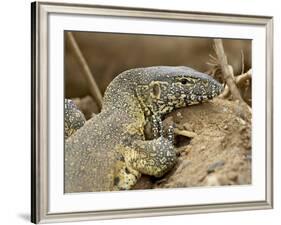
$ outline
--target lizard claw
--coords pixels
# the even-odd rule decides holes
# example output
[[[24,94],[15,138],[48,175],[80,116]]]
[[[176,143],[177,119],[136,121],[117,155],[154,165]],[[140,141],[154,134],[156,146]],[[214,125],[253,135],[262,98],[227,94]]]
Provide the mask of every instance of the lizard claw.
[[[167,133],[167,137],[168,141],[172,144],[174,144],[174,126],[172,125],[171,124],[168,128]]]
[[[157,119],[155,115],[152,115],[152,130],[153,136],[154,138],[158,138],[159,135],[158,130],[158,126]]]
[[[163,129],[164,131],[163,124],[162,120],[158,117],[159,120],[158,123],[159,128],[158,126],[159,130],[159,136],[162,137],[163,137],[163,132],[164,134]]]
[[[152,115],[152,128],[153,136],[156,140],[159,137],[163,137],[163,132],[164,134],[163,129],[164,131],[163,127],[163,124],[161,118],[155,115]]]

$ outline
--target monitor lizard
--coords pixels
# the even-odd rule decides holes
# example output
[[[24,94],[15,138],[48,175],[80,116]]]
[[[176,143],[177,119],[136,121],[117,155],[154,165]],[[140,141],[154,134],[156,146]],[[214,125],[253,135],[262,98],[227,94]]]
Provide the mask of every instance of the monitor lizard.
[[[163,131],[162,120],[166,114],[176,109],[203,102],[213,98],[222,92],[223,86],[211,77],[188,67],[182,66],[156,66],[152,67],[130,69],[118,75],[109,85],[104,94],[103,104],[101,112],[89,120],[65,141],[65,165],[64,169],[65,183],[65,192],[83,192],[125,190],[131,189],[136,183],[142,174],[161,177],[175,165],[177,157],[173,142],[173,127],[169,128],[167,134]],[[147,126],[152,128],[153,138],[148,141],[144,131]]]

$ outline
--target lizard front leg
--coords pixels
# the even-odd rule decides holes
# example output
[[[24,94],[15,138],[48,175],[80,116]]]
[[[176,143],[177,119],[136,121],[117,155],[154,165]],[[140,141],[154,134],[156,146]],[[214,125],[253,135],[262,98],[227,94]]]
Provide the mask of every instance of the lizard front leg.
[[[151,176],[160,177],[170,170],[175,164],[177,159],[175,150],[173,144],[174,141],[173,126],[170,126],[167,131],[167,138],[164,138],[163,124],[160,117],[152,117],[152,121],[155,131],[155,138],[152,140],[145,140],[137,139],[138,135],[136,133],[132,133],[125,135],[126,137],[121,144],[116,147],[116,152],[118,152],[119,158],[116,163],[117,167],[114,179],[115,190],[126,190],[130,189],[135,185],[142,174],[151,175]],[[132,134],[137,135],[132,139]],[[136,131],[139,129],[131,129],[130,130]]]
[[[155,115],[153,115],[151,116],[146,118],[146,120],[144,128],[145,139],[148,140],[156,139],[161,136],[163,136],[163,126],[162,121],[160,117]]]
[[[160,137],[164,137],[164,133],[165,135],[165,136],[173,145],[174,143],[174,124],[170,125],[167,130],[168,131],[164,132],[164,128],[163,123],[160,117],[160,116],[153,115],[148,119],[147,120],[144,130],[145,138],[148,140],[156,139]]]
[[[168,128],[167,133],[167,137],[168,141],[172,144],[174,144],[175,140],[174,127],[174,125],[170,125]]]
[[[176,152],[173,145],[170,140],[163,137],[159,137],[159,138],[152,140],[145,141],[139,140],[134,141],[130,147],[126,147],[122,149],[122,154],[126,163],[127,167],[139,172],[145,174],[157,177],[161,177],[167,172],[175,165],[176,161]]]
[[[151,120],[152,126],[151,124],[152,128],[153,138],[155,139],[159,137],[163,137],[163,125],[162,121],[160,117],[155,115],[152,115]]]

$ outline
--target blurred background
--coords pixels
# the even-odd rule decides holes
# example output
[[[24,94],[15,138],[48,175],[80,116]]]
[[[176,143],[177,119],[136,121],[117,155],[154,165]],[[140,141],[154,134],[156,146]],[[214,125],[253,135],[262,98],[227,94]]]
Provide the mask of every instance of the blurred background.
[[[113,78],[123,71],[133,68],[161,65],[174,66],[180,65],[188,66],[202,72],[210,71],[210,67],[207,63],[210,59],[210,54],[215,55],[213,48],[213,42],[212,38],[208,38],[148,35],[132,34],[101,33],[95,32],[72,32],[81,51],[87,62],[101,92],[103,94],[107,86]],[[85,79],[84,72],[75,55],[72,49],[67,34],[65,30],[65,79],[65,97],[75,99],[81,104],[80,100],[83,99],[83,101],[92,112],[97,113],[98,111],[94,101],[89,97],[90,95],[87,80]],[[243,63],[245,72],[251,67],[251,40],[223,39],[225,51],[228,58],[228,62],[233,68],[235,76],[241,74]],[[87,114],[83,109],[83,105],[79,107]],[[243,52],[243,62],[241,51]]]

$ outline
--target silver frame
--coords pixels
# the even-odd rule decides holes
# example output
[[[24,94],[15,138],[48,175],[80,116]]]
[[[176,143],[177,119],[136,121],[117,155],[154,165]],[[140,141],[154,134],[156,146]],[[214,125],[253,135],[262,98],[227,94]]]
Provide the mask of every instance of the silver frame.
[[[269,209],[273,208],[273,17],[223,14],[213,13],[175,11],[152,9],[115,7],[109,6],[56,3],[37,2],[33,2],[31,6],[32,18],[31,22],[32,32],[31,36],[32,48],[32,110],[32,142],[31,187],[31,222],[36,223],[91,220],[121,218],[152,216],[171,215],[197,213],[219,212],[230,211],[262,209]],[[159,19],[180,20],[186,20],[225,23],[245,24],[265,26],[266,30],[266,128],[266,189],[266,199],[263,201],[255,201],[236,203],[213,204],[157,207],[153,208],[123,209],[117,210],[95,211],[64,213],[49,213],[48,210],[48,137],[48,14],[55,13],[81,14],[126,17],[155,18]]]

